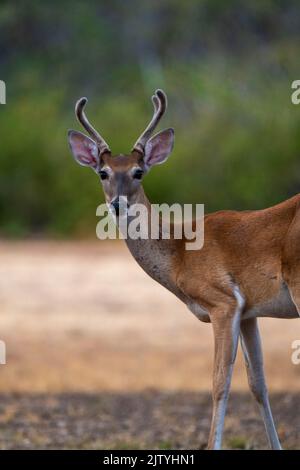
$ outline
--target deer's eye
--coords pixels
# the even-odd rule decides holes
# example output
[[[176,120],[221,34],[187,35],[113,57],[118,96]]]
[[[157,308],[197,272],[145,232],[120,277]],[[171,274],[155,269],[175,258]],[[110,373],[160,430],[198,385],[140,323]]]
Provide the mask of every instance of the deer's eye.
[[[108,178],[108,173],[106,171],[102,170],[101,169],[99,173],[101,180],[104,180]]]
[[[141,180],[143,175],[143,171],[140,169],[136,169],[138,170],[135,170],[133,174],[133,178],[136,179]]]

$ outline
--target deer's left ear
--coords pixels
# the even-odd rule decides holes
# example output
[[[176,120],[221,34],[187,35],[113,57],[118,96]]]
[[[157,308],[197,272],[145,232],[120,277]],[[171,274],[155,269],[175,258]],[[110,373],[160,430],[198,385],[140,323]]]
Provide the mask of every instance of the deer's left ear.
[[[167,159],[173,148],[174,142],[174,130],[171,128],[162,131],[154,135],[147,143],[145,147],[145,154],[144,161],[147,166],[151,167],[154,165],[164,163]]]
[[[90,167],[97,171],[99,165],[99,155],[98,148],[95,142],[91,139],[82,133],[77,131],[70,130],[68,133],[69,144],[73,155],[76,161],[81,165]]]

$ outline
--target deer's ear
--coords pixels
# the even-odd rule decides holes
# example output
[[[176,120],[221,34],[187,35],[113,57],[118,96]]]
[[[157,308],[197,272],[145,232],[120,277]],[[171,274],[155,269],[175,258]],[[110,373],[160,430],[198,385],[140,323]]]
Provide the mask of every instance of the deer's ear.
[[[96,144],[93,140],[86,136],[82,133],[77,131],[70,130],[68,133],[68,138],[70,147],[73,155],[75,159],[79,164],[84,166],[88,166],[96,170],[99,166],[99,155],[98,148]]]
[[[167,159],[173,148],[174,142],[174,130],[171,128],[162,131],[154,135],[147,143],[145,147],[145,154],[144,161],[147,166],[151,167],[154,165],[164,163]]]

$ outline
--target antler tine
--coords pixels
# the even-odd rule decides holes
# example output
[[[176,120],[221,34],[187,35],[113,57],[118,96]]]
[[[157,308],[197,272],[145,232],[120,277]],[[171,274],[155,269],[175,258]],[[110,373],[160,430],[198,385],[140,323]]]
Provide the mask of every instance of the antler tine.
[[[88,100],[86,97],[81,97],[77,102],[75,106],[75,114],[78,120],[86,130],[89,134],[96,142],[98,146],[100,155],[104,153],[105,152],[110,152],[110,149],[108,145],[102,137],[90,123],[88,120],[84,111],[84,108]]]
[[[144,131],[133,146],[133,150],[140,152],[138,153],[144,154],[145,146],[150,137],[161,118],[164,114],[167,108],[167,98],[165,93],[159,88],[152,97],[152,101],[154,106],[154,111],[153,116],[150,122]]]
[[[151,98],[154,106],[155,112],[157,112],[160,104],[160,102],[157,96],[155,95],[154,94]]]

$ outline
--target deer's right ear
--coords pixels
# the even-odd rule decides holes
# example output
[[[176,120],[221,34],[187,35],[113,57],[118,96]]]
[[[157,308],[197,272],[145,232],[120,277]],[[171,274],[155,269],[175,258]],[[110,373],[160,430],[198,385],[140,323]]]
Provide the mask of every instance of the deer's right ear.
[[[75,159],[79,164],[84,166],[88,166],[96,170],[98,169],[100,161],[98,148],[96,144],[93,140],[86,136],[82,133],[77,131],[70,130],[68,133],[68,138],[70,147],[73,155]]]

